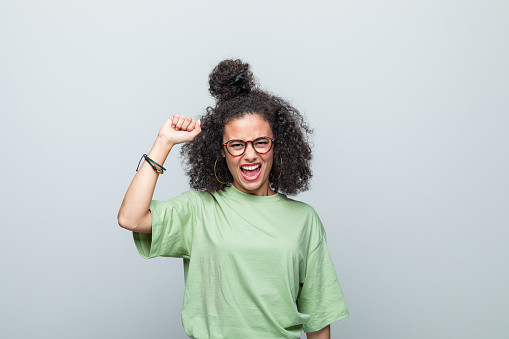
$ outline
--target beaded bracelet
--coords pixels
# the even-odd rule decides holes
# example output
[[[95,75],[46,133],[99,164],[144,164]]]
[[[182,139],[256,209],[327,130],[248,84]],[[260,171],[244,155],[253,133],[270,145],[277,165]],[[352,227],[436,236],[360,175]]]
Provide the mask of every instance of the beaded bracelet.
[[[143,154],[143,155],[138,164],[136,171],[138,171],[140,164],[143,158],[144,158],[155,171],[160,174],[164,174],[165,168],[147,156],[147,154]],[[154,164],[160,167],[160,169],[156,168],[154,165]]]

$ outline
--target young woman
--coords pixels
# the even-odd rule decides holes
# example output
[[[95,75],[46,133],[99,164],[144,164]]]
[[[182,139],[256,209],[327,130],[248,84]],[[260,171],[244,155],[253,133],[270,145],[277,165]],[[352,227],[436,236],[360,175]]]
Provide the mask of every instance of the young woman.
[[[224,60],[217,65],[209,76],[210,92],[217,100],[215,107],[209,107],[205,115],[197,121],[185,116],[173,115],[162,126],[155,142],[128,189],[118,215],[119,225],[133,232],[135,244],[141,256],[145,258],[160,256],[184,258],[185,291],[182,309],[182,321],[187,336],[198,339],[279,338],[299,338],[302,330],[311,338],[330,338],[330,324],[349,315],[326,242],[326,232],[316,212],[310,205],[286,197],[308,189],[311,154],[307,136],[311,132],[298,111],[283,99],[258,89],[248,65],[239,60]],[[167,201],[152,200],[155,185],[164,163],[173,146],[184,142],[181,152],[189,173],[191,190]]]

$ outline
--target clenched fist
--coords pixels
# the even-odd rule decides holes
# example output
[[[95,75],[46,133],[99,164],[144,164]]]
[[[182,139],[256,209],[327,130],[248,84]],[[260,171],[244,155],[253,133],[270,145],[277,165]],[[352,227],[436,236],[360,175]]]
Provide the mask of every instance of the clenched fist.
[[[190,117],[188,117],[181,115],[172,115],[169,119],[165,121],[159,132],[158,136],[166,140],[172,144],[177,144],[193,140],[201,131],[201,126],[199,120],[194,120]]]

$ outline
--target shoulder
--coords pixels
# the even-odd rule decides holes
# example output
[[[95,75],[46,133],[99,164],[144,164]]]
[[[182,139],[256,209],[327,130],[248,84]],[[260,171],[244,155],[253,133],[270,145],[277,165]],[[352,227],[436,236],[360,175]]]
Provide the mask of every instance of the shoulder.
[[[163,201],[161,200],[152,200],[152,204],[159,204],[172,206],[191,205],[201,204],[203,200],[206,200],[209,193],[205,192],[197,191],[193,190],[183,191],[180,195],[175,196]]]
[[[188,190],[188,191],[183,192],[178,198],[197,204],[201,204],[209,202],[213,200],[214,200],[213,193],[212,193],[205,191],[192,190]]]
[[[310,217],[317,218],[319,219],[318,215],[315,209],[309,204],[302,201],[296,200],[288,197],[284,195],[282,195],[283,199],[281,199],[281,203],[291,208],[295,211],[299,211],[300,213]]]
[[[306,233],[309,238],[309,244],[316,244],[320,242],[326,233],[325,227],[324,227],[318,214],[314,207],[307,203],[293,199],[285,197],[284,202],[289,206],[291,211],[294,216],[305,222],[306,226],[307,233]]]

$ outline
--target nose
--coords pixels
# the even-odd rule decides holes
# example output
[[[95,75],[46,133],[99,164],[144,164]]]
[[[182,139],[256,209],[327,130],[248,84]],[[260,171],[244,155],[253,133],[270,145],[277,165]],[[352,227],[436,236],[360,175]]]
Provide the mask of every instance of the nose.
[[[253,143],[252,141],[247,143],[246,148],[244,155],[244,158],[249,161],[249,160],[253,160],[256,159],[257,155],[253,145]]]

